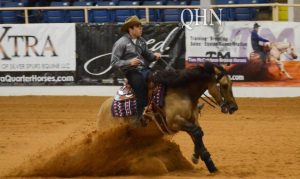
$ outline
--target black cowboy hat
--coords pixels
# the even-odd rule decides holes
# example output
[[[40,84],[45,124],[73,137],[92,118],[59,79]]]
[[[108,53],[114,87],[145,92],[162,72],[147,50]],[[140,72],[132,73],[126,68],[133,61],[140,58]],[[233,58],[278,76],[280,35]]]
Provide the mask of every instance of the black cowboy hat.
[[[262,27],[257,23],[255,23],[253,27],[254,28]]]

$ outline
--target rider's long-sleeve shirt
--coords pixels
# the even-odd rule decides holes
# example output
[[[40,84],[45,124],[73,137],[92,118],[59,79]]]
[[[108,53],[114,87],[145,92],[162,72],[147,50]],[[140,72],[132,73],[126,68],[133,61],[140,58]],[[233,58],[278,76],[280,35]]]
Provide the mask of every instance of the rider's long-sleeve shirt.
[[[133,41],[128,34],[123,35],[118,41],[117,40],[113,46],[112,53],[111,62],[113,66],[119,68],[123,70],[125,70],[130,67],[130,60],[134,58],[136,58],[140,59],[142,64],[147,67],[148,67],[149,63],[155,60],[155,57],[153,53],[148,48],[145,40],[141,37],[137,39],[135,43]]]
[[[258,51],[262,51],[262,46],[258,44],[261,42],[269,42],[269,40],[265,39],[258,35],[257,31],[253,30],[251,34],[251,42],[253,50]]]

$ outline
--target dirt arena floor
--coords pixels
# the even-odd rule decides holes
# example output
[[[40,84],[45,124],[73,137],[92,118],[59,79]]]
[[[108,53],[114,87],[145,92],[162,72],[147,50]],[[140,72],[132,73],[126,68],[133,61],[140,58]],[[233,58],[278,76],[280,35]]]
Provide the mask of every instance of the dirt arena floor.
[[[233,115],[226,115],[206,105],[202,112],[200,123],[205,134],[204,141],[219,171],[211,176],[201,161],[197,165],[191,164],[190,157],[193,152],[193,144],[188,135],[184,133],[179,133],[166,139],[147,142],[142,139],[140,141],[127,139],[127,135],[122,128],[118,132],[96,135],[96,115],[102,102],[107,98],[103,97],[41,97],[27,96],[25,97],[0,97],[0,178],[7,176],[14,178],[46,176],[50,178],[62,177],[96,178],[101,175],[107,178],[225,178],[300,178],[300,98],[277,98],[273,99],[251,98],[238,98],[239,110]],[[132,175],[129,171],[139,171],[137,175]],[[142,156],[147,156],[144,160],[135,160]],[[136,170],[127,170],[129,165]],[[109,177],[107,175],[119,175]]]

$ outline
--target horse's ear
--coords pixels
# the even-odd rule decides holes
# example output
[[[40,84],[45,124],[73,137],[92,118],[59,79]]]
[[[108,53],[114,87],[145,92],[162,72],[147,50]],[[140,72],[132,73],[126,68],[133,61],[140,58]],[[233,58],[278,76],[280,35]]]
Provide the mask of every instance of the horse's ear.
[[[214,68],[214,64],[210,62],[205,62],[204,66],[204,70],[208,73],[210,74],[214,74],[215,72]]]

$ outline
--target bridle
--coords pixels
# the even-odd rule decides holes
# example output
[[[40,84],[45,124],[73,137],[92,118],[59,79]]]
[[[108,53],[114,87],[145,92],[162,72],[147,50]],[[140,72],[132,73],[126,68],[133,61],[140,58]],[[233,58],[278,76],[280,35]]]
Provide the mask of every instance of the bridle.
[[[228,75],[227,71],[224,70],[221,66],[217,65],[214,66],[220,70],[220,73],[214,77],[216,77],[216,82],[219,87],[218,89],[222,97],[222,92],[220,88],[220,80],[226,75]],[[217,102],[210,97],[208,96],[204,93],[203,95],[209,100],[204,99],[206,98],[200,97],[200,98],[212,107],[215,108],[217,107],[215,106],[218,106]],[[222,100],[220,106],[221,108],[225,106],[226,105],[227,105],[224,100]]]

